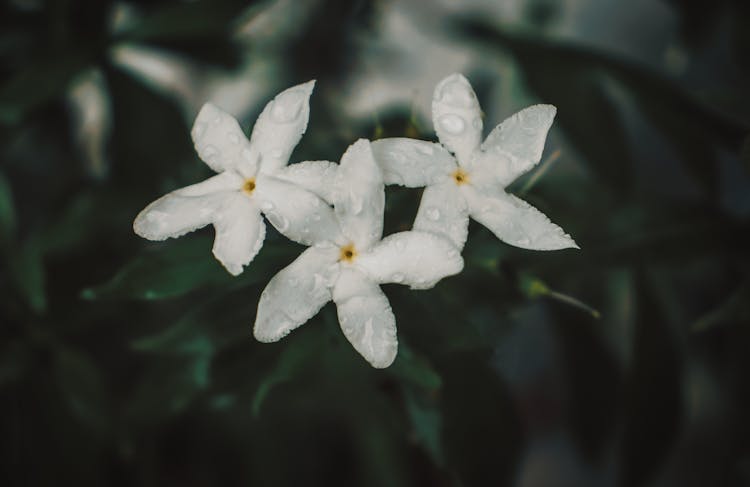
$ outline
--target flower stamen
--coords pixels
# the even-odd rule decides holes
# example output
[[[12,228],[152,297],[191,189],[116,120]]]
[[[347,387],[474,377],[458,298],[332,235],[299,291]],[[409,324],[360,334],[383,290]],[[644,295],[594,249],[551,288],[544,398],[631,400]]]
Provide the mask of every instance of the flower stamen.
[[[349,244],[344,246],[340,248],[340,254],[339,261],[344,261],[350,264],[356,258],[357,254],[356,250],[353,244]]]
[[[469,177],[468,173],[463,170],[459,168],[451,174],[456,184],[456,185],[460,185],[465,184],[469,182]]]
[[[242,191],[249,195],[251,195],[255,189],[256,185],[255,178],[248,178],[250,179],[246,179],[242,187]]]

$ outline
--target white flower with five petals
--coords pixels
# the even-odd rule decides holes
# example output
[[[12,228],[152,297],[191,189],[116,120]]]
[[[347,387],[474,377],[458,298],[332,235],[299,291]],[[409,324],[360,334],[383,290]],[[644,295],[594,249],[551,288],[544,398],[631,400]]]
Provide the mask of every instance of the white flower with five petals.
[[[267,104],[255,124],[250,140],[246,138],[237,121],[230,115],[211,104],[204,105],[197,116],[191,134],[198,155],[208,166],[219,174],[199,183],[176,190],[151,203],[136,217],[133,227],[137,234],[150,240],[160,240],[179,236],[210,224],[215,227],[216,234],[212,253],[231,274],[238,275],[251,262],[262,246],[266,231],[261,212],[284,235],[294,241],[309,245],[321,239],[324,233],[337,226],[332,210],[318,195],[296,184],[294,176],[313,162],[286,166],[291,153],[306,130],[309,116],[309,98],[314,86],[314,80],[283,91]]]
[[[497,126],[480,145],[483,126],[480,107],[473,89],[466,78],[459,74],[453,74],[442,80],[436,87],[433,100],[433,121],[440,144],[404,138],[388,138],[372,142],[373,152],[382,169],[385,183],[425,188],[414,226],[415,230],[427,231],[446,236],[461,250],[466,242],[469,216],[484,225],[502,241],[518,247],[536,250],[552,250],[578,247],[571,237],[533,206],[503,190],[513,181],[540,162],[546,136],[556,112],[552,105],[534,105],[515,114]]]
[[[330,300],[335,302],[341,327],[346,337],[358,352],[374,367],[383,368],[392,364],[397,352],[397,341],[395,319],[388,301],[378,285],[384,283],[402,283],[418,289],[430,288],[441,278],[461,272],[464,262],[451,242],[430,232],[411,231],[401,232],[382,238],[384,207],[384,186],[381,172],[374,160],[368,140],[359,140],[346,151],[337,170],[332,195],[338,228],[328,233],[317,233],[318,239],[291,264],[276,275],[265,288],[259,301],[253,335],[261,342],[277,341],[310,319]]]

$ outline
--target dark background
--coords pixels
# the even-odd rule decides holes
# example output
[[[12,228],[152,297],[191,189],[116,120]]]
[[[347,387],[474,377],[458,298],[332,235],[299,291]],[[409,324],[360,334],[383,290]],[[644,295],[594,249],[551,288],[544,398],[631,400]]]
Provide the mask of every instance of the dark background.
[[[750,115],[750,4],[743,0],[706,2],[599,0],[430,1],[382,0],[129,2],[6,0],[0,11],[0,473],[1,485],[55,485],[658,486],[740,486],[750,484],[750,267]],[[456,70],[470,78],[484,110],[486,131],[520,108],[540,101],[559,108],[541,167],[510,187],[574,236],[582,251],[534,252],[510,247],[473,222],[465,252],[466,270],[425,292],[385,285],[398,322],[400,346],[397,362],[387,370],[372,370],[342,337],[332,305],[278,344],[259,344],[250,335],[257,302],[266,281],[302,249],[271,233],[259,255],[241,277],[231,278],[211,256],[211,228],[158,244],[136,238],[130,226],[139,209],[167,191],[202,180],[211,173],[193,151],[188,131],[200,105],[210,99],[238,117],[247,132],[265,103],[284,87],[316,78],[309,129],[291,160],[337,159],[357,137],[410,136],[434,140],[428,102],[436,82]],[[419,190],[387,188],[386,232],[409,228],[419,201]]]

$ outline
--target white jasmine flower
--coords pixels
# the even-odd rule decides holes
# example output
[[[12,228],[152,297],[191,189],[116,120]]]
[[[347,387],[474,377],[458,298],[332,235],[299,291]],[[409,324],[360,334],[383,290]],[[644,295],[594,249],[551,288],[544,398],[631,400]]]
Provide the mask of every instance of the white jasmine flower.
[[[325,234],[317,233],[314,244],[271,280],[261,295],[254,327],[254,335],[261,342],[273,342],[280,339],[315,315],[331,299],[336,303],[340,325],[346,337],[354,347],[373,367],[383,368],[392,364],[397,352],[397,343],[395,319],[388,301],[378,285],[384,283],[402,283],[418,289],[432,288],[441,278],[461,272],[464,263],[459,253],[448,240],[429,232],[411,231],[397,233],[382,239],[384,204],[384,187],[381,172],[374,160],[369,142],[360,140],[348,148],[343,156],[335,178],[334,209],[339,231]]]
[[[309,116],[309,98],[314,86],[314,80],[283,91],[267,104],[256,123],[249,142],[234,118],[211,104],[204,105],[197,116],[191,134],[198,155],[208,166],[219,174],[199,183],[176,190],[151,203],[136,217],[133,227],[137,234],[150,240],[160,240],[179,236],[210,224],[214,226],[216,234],[212,253],[232,275],[238,275],[260,250],[266,234],[261,212],[285,236],[299,243],[312,244],[338,228],[332,210],[319,196],[284,179],[288,158],[306,129]]]
[[[540,161],[546,136],[556,112],[552,105],[534,105],[515,114],[496,127],[480,145],[483,126],[480,108],[473,89],[464,76],[453,74],[442,80],[435,89],[433,101],[433,121],[440,144],[404,138],[381,139],[372,143],[373,152],[382,169],[385,183],[425,188],[413,229],[446,235],[460,250],[466,242],[469,216],[485,226],[502,241],[518,247],[536,250],[553,250],[572,247],[578,248],[573,239],[538,210],[522,200],[504,191],[505,187]]]

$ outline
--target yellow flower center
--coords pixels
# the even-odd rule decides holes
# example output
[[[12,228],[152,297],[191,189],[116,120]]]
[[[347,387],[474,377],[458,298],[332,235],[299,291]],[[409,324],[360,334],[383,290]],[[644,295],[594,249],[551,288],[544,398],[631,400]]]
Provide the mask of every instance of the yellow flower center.
[[[357,254],[356,250],[353,244],[351,243],[347,245],[340,248],[340,256],[339,260],[344,261],[350,263],[356,258]]]
[[[246,179],[242,187],[242,191],[249,195],[255,190],[256,186],[255,178],[248,178],[250,179]]]
[[[456,184],[456,185],[460,185],[465,184],[469,182],[469,177],[468,173],[459,168],[451,174]]]

